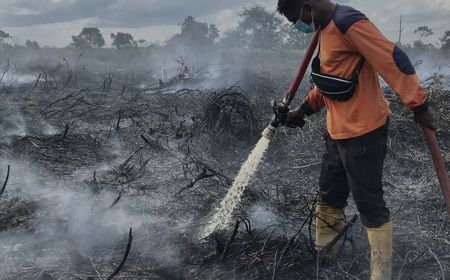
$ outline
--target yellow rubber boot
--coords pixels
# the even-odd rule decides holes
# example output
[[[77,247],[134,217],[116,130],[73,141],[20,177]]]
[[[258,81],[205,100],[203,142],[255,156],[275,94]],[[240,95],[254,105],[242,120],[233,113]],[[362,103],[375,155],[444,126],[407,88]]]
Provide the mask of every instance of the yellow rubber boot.
[[[333,208],[323,205],[316,205],[316,239],[315,243],[317,251],[322,252],[324,247],[330,243],[339,233],[345,225],[345,219],[344,210],[339,208]],[[338,244],[335,244],[332,248],[324,253],[332,257],[336,257],[338,253]]]
[[[377,228],[367,228],[368,238],[370,244],[371,250],[371,280],[391,280],[392,268],[392,252],[393,226],[392,222],[389,222]]]

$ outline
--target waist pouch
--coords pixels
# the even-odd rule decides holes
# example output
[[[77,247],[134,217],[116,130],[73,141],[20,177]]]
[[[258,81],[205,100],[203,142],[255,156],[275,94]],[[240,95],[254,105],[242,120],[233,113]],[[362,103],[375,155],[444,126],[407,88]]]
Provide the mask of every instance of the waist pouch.
[[[365,61],[364,57],[361,58],[354,71],[350,80],[348,80],[333,76],[320,73],[320,60],[317,56],[312,63],[312,69],[311,78],[313,83],[318,89],[321,94],[333,100],[342,101],[346,101],[350,99],[353,95],[359,80],[359,74],[362,68]]]

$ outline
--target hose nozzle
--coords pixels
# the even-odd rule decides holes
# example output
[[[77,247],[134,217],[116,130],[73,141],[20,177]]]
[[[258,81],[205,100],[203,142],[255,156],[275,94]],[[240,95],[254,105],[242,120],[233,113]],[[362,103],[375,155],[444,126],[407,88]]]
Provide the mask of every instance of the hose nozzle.
[[[272,140],[274,138],[276,131],[276,129],[278,128],[274,127],[271,123],[267,128],[266,127],[262,133],[262,137],[267,138],[265,139]]]
[[[262,132],[262,137],[267,138],[265,139],[271,140],[274,138],[277,128],[285,121],[289,110],[287,103],[288,102],[284,99],[282,103],[279,106],[273,99],[271,103],[271,104],[274,114],[272,118],[271,122],[267,128]]]

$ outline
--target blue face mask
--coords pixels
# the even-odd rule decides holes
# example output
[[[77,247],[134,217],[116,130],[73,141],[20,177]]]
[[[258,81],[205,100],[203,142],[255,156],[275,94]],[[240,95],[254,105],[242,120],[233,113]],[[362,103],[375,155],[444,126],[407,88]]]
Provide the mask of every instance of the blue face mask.
[[[309,25],[300,20],[298,20],[294,25],[294,26],[299,32],[306,33],[311,33],[315,32],[315,28],[313,23],[309,24]]]
[[[294,25],[294,26],[299,32],[306,33],[311,33],[315,32],[315,27],[313,21],[309,25],[305,23],[301,20],[303,13],[303,7],[302,5],[300,13],[300,17]]]

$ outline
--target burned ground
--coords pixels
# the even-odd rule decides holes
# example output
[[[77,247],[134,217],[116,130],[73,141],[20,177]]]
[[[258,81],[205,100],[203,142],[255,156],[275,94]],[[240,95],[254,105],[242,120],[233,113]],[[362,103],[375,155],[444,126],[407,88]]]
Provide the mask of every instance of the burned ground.
[[[226,86],[206,88],[199,86],[216,82],[204,81],[202,69],[194,73],[182,63],[179,72],[164,80],[145,80],[145,75],[130,75],[117,82],[117,75],[87,73],[85,68],[68,66],[48,72],[49,67],[36,69],[36,80],[20,85],[3,85],[1,92],[1,138],[2,176],[6,176],[7,165],[11,165],[11,173],[0,201],[0,279],[107,279],[123,259],[129,239],[129,228],[133,227],[133,239],[128,257],[117,278],[128,279],[368,279],[369,251],[364,227],[358,222],[347,231],[338,260],[327,260],[313,251],[314,224],[313,211],[317,196],[317,185],[323,148],[324,114],[310,118],[303,130],[283,130],[278,133],[235,215],[236,222],[208,239],[198,239],[198,233],[227,190],[270,117],[269,100],[280,97],[279,92],[289,81],[289,71],[268,73],[267,66],[256,72],[252,70],[241,71],[241,80]],[[395,94],[385,89],[393,109],[384,181],[386,196],[395,223],[394,268],[395,279],[445,279],[450,277],[450,226],[430,157],[420,131]],[[434,75],[425,84],[439,128],[438,136],[448,167],[450,162],[450,95],[443,85],[445,78]],[[347,211],[348,221],[357,213],[351,202]],[[144,80],[150,85],[141,87]]]

